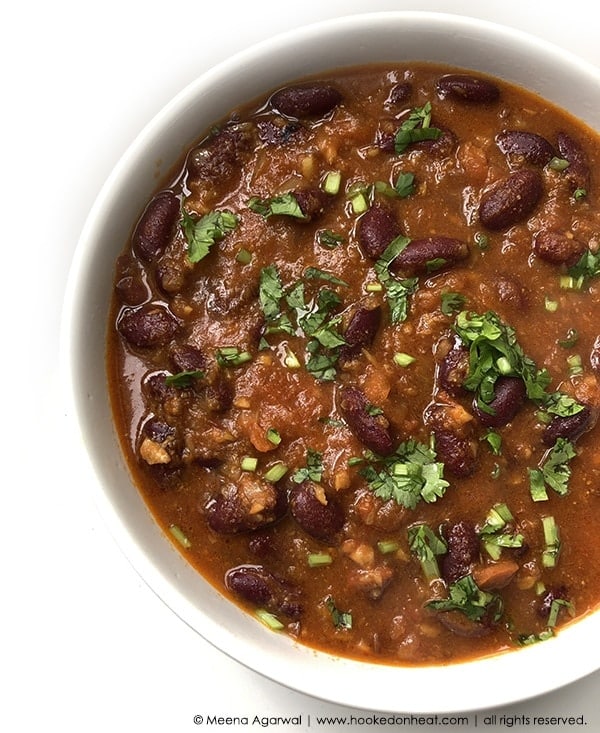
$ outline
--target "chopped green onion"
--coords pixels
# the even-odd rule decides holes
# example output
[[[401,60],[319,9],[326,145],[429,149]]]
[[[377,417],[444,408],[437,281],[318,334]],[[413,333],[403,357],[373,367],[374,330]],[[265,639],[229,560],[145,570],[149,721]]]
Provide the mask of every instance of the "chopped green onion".
[[[556,171],[562,171],[569,167],[569,161],[565,159],[555,156],[549,161],[548,166],[549,168]]]
[[[286,354],[284,358],[284,362],[285,366],[291,369],[297,369],[301,368],[301,364],[294,352],[287,348]]]
[[[400,546],[398,541],[392,540],[382,540],[377,543],[377,547],[380,553],[385,554],[390,554],[397,551]]]
[[[579,336],[578,331],[574,328],[569,328],[565,339],[558,340],[559,345],[564,348],[570,348],[576,344],[578,340]]]
[[[255,614],[260,621],[271,630],[278,631],[284,629],[284,624],[273,614],[264,609],[256,609]]]
[[[275,446],[278,446],[281,442],[281,437],[278,431],[274,428],[269,428],[266,433],[266,437],[269,442]]]
[[[241,351],[236,347],[221,347],[216,350],[216,358],[219,365],[223,367],[236,367],[252,360],[252,355],[246,351]]]
[[[279,462],[272,465],[265,473],[263,477],[265,480],[271,483],[276,483],[288,472],[288,468],[283,462]]]
[[[546,296],[545,301],[545,309],[549,312],[553,313],[557,311],[559,305],[558,301],[552,300]]]
[[[361,191],[350,196],[350,201],[353,213],[358,214],[363,213],[368,210],[369,206],[368,201],[366,197]]]
[[[559,282],[561,289],[570,290],[581,290],[584,281],[584,277],[582,276],[576,278],[570,275],[562,275]]]
[[[236,256],[236,261],[242,264],[249,264],[252,259],[252,253],[248,250],[242,247],[238,252]]]
[[[311,553],[308,557],[308,563],[309,567],[319,567],[329,565],[334,561],[331,555],[327,553]]]
[[[331,171],[327,173],[323,183],[323,190],[330,195],[334,195],[338,193],[340,188],[341,180],[341,171]]]
[[[187,549],[191,547],[191,542],[183,532],[177,525],[172,524],[168,527],[171,534],[183,547]]]
[[[574,192],[573,194],[573,198],[577,201],[581,200],[587,196],[587,192],[586,189],[581,188],[577,188]]]
[[[513,373],[513,368],[511,362],[504,355],[496,360],[496,365],[500,374],[505,376]]]
[[[366,284],[365,288],[366,292],[370,292],[372,293],[377,292],[381,292],[383,289],[383,285],[379,282],[377,282],[373,281]]]
[[[477,232],[474,237],[475,244],[476,244],[480,251],[484,251],[488,249],[489,245],[489,237],[482,232]]]
[[[572,376],[578,375],[583,373],[582,359],[580,355],[575,354],[567,357],[567,362],[569,366],[569,374]]]
[[[410,365],[415,362],[416,358],[406,353],[398,352],[393,356],[393,360],[395,364],[401,367],[406,367]]]
[[[258,460],[256,457],[244,456],[241,461],[241,469],[244,471],[251,472],[255,472],[258,464]]]
[[[541,519],[544,533],[545,548],[542,554],[542,565],[546,568],[553,568],[556,566],[561,547],[558,527],[553,516],[546,516]]]

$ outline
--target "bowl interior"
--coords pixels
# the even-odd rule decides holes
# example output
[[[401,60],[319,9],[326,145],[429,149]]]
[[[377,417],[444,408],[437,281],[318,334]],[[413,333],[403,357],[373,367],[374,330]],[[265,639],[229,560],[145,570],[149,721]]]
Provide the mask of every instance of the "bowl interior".
[[[156,160],[166,172],[195,138],[234,106],[295,78],[341,66],[407,60],[441,62],[489,73],[524,86],[573,112],[591,126],[600,129],[600,73],[595,68],[550,45],[519,32],[484,22],[463,17],[417,12],[399,12],[352,16],[300,29],[255,46],[211,70],[178,95],[140,134],[106,182],[87,220],[74,258],[65,301],[62,340],[63,369],[73,440],[89,455],[90,473],[88,478],[100,509],[118,543],[145,581],[182,619],[218,648],[261,674],[307,694],[350,706],[379,711],[440,712],[492,707],[547,692],[595,670],[598,662],[587,653],[590,639],[600,630],[600,613],[593,614],[561,632],[556,639],[513,653],[447,668],[409,668],[369,665],[369,685],[364,685],[365,664],[318,653],[263,628],[221,596],[186,563],[156,525],[128,474],[114,430],[106,386],[105,346],[108,311],[115,259],[123,248],[133,223],[156,186]]]

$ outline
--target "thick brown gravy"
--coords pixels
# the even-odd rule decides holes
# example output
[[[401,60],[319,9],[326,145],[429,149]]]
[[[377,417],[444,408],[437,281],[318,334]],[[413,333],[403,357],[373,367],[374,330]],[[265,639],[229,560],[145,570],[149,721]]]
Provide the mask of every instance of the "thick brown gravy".
[[[108,373],[115,420],[134,479],[158,522],[202,576],[268,625],[306,644],[344,655],[395,664],[435,664],[492,654],[549,638],[564,624],[596,608],[600,600],[600,459],[595,423],[600,403],[600,328],[597,321],[600,225],[597,185],[600,138],[573,117],[523,89],[480,74],[420,63],[345,69],[287,87],[237,110],[197,141],[142,214],[117,265],[108,343]]]

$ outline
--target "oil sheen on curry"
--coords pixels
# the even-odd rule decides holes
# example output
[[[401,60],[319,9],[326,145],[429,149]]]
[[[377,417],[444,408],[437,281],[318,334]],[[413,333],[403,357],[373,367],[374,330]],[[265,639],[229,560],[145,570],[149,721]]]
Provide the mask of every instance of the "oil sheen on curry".
[[[565,625],[597,608],[600,598],[600,453],[597,449],[600,400],[600,328],[596,314],[600,290],[599,137],[575,118],[525,90],[475,72],[421,63],[350,68],[289,84],[237,109],[199,137],[132,226],[132,236],[117,263],[108,348],[109,379],[116,424],[136,482],[158,523],[194,567],[223,593],[273,630],[333,654],[399,665],[444,664],[551,641]]]

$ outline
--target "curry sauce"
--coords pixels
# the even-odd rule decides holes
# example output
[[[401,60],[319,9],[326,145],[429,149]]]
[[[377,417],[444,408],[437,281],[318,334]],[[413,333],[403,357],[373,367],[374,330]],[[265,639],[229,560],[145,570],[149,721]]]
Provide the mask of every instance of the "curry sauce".
[[[134,479],[156,519],[191,564],[218,589],[273,629],[314,647],[350,657],[395,664],[439,664],[488,655],[549,639],[565,624],[597,608],[600,597],[600,472],[596,420],[600,403],[600,330],[596,318],[600,281],[599,136],[572,116],[520,87],[472,71],[417,63],[348,68],[295,82],[241,106],[200,136],[141,213],[116,267],[107,361],[114,418]]]

